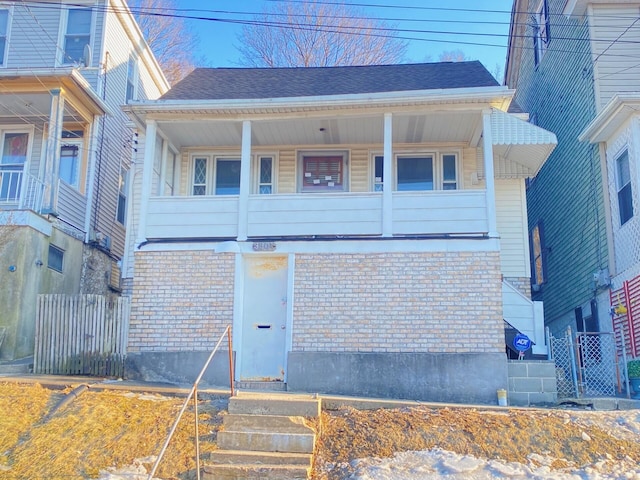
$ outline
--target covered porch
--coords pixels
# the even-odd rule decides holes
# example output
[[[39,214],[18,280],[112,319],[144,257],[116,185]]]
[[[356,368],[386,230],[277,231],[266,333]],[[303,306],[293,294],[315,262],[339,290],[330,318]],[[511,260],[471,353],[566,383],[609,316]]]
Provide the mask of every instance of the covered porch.
[[[236,239],[379,237],[497,237],[495,179],[533,177],[555,145],[555,136],[503,111],[510,100],[510,92],[500,88],[454,94],[375,94],[326,97],[321,100],[304,98],[251,101],[162,102],[124,107],[143,133],[144,164],[138,185],[140,202],[136,242],[172,239]]]

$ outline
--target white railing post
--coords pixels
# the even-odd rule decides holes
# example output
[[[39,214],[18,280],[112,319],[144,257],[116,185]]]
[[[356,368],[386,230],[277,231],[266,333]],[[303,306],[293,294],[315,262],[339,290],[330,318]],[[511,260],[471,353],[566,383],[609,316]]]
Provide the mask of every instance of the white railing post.
[[[488,233],[489,237],[498,237],[497,226],[496,202],[493,155],[493,144],[491,124],[491,110],[485,110],[483,113],[483,139],[484,165],[486,192],[486,197],[488,220]]]
[[[138,230],[136,240],[138,246],[146,241],[146,227],[149,198],[151,194],[153,174],[153,169],[155,154],[156,137],[157,131],[157,125],[155,120],[146,120],[144,156],[141,192]]]
[[[238,211],[238,230],[237,241],[243,241],[247,240],[248,230],[248,204],[250,189],[251,173],[251,121],[245,120],[242,124],[242,133],[241,162],[240,181]]]
[[[393,187],[392,136],[392,123],[393,118],[391,113],[384,113],[383,154],[383,184],[382,207],[382,237],[392,237],[393,233]]]

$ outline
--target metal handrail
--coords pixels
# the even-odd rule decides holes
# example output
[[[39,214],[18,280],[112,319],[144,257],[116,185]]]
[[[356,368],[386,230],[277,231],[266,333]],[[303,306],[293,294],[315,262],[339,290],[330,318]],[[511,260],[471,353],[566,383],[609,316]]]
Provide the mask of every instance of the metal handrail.
[[[198,423],[197,394],[197,387],[221,343],[226,335],[228,339],[229,351],[229,360],[230,382],[231,396],[234,396],[233,373],[233,362],[231,332],[231,326],[227,326],[208,358],[195,381],[189,394],[185,400],[179,413],[151,471],[146,480],[152,480],[153,477],[182,417],[191,398],[194,397],[195,417],[195,431],[196,453],[196,465],[197,479],[200,480],[199,430]]]

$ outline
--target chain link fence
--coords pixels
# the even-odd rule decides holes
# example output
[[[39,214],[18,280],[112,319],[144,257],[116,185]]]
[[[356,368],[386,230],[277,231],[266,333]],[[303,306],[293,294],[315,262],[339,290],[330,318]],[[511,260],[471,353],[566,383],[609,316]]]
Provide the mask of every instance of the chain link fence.
[[[580,332],[574,335],[568,328],[565,335],[557,338],[549,335],[551,354],[556,366],[558,398],[570,398],[608,396],[615,396],[623,392],[624,363],[617,352],[615,334],[608,332],[602,332],[588,333]]]

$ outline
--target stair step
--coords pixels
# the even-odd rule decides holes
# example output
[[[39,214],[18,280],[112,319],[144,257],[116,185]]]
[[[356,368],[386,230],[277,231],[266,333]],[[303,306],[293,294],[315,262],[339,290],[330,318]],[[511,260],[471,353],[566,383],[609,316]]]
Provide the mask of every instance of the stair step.
[[[306,425],[304,417],[298,416],[266,415],[234,414],[226,414],[223,418],[224,430],[229,431],[261,431],[283,433],[314,433],[313,429]]]
[[[230,398],[229,401],[228,412],[231,414],[238,414],[300,416],[317,418],[320,414],[320,400],[310,395],[297,395],[270,393],[262,393],[240,392],[235,396]]]
[[[270,391],[287,391],[287,386],[285,382],[279,381],[262,382],[260,381],[237,381],[236,384],[236,388],[240,390],[247,390]]]
[[[231,431],[223,430],[218,432],[217,437],[217,444],[219,449],[226,450],[242,450],[270,452],[313,453],[315,442],[315,434],[311,433],[276,433],[264,431],[255,431],[248,429],[245,431]]]
[[[237,465],[204,465],[202,479],[205,480],[294,480],[303,479],[305,480],[309,478],[311,468],[297,465],[292,466],[286,465],[261,465],[239,464]]]
[[[274,465],[298,465],[310,467],[312,463],[312,455],[306,453],[272,452],[254,452],[238,450],[214,450],[210,456],[210,461],[215,464],[251,464]]]

